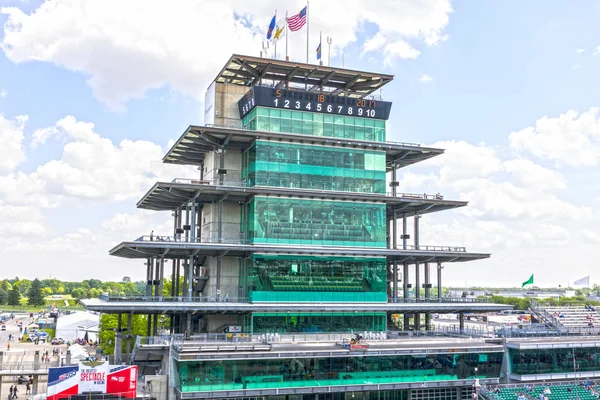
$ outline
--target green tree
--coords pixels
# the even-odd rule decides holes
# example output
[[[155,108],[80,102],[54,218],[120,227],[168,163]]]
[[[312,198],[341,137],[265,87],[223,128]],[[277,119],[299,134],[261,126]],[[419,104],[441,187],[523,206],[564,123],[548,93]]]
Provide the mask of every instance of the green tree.
[[[0,289],[0,305],[6,305],[8,300],[8,292],[5,290],[1,288]]]
[[[23,280],[19,280],[15,282],[13,286],[17,287],[21,295],[26,295],[28,292],[30,288],[32,283],[30,280],[24,279]]]
[[[101,314],[100,325],[98,334],[102,349],[104,354],[114,354],[115,338],[115,330],[118,325],[118,315],[112,314]],[[132,326],[131,335],[144,336],[147,334],[147,316],[136,314],[132,316]],[[126,329],[127,319],[127,315],[121,315],[121,325],[122,329]],[[124,353],[126,349],[126,343],[124,339],[122,343]]]
[[[21,294],[17,286],[13,284],[13,288],[9,291],[7,303],[12,306],[16,306],[20,305]]]
[[[84,289],[80,288],[76,288],[72,290],[71,294],[73,298],[80,299],[86,297],[86,292]]]
[[[31,286],[28,292],[28,304],[34,306],[43,306],[45,303],[44,297],[42,291],[42,285],[40,280],[36,278],[31,284]]]

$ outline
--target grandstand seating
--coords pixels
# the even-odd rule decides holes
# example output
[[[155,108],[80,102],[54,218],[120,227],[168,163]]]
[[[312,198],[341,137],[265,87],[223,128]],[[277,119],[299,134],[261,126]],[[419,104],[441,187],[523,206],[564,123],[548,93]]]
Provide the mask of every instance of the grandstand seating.
[[[567,328],[587,328],[589,323],[588,316],[591,314],[593,318],[593,322],[594,326],[600,326],[600,314],[596,311],[592,311],[586,310],[584,306],[547,306],[539,308],[545,310],[548,314],[552,315],[555,313],[561,313],[564,318],[558,318],[557,322]]]
[[[598,398],[593,395],[591,391],[575,384],[570,385],[549,385],[551,394],[547,395],[549,400],[569,400],[573,399],[588,400],[597,400]],[[526,399],[538,400],[540,395],[546,386],[535,386],[531,392],[528,392],[524,387],[506,388],[501,388],[499,393],[486,392],[485,397],[495,400],[516,400],[520,394],[524,394]]]
[[[317,276],[305,277],[301,276],[289,277],[287,276],[283,277],[271,276],[269,279],[274,291],[324,291],[335,292],[339,291],[344,292],[358,292],[364,290],[363,285],[359,280],[350,278],[332,277]]]

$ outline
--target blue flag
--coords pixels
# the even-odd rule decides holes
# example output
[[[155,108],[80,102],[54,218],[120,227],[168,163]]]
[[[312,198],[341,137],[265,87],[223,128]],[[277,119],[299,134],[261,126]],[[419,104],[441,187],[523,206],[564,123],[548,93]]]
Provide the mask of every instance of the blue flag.
[[[272,19],[269,25],[267,33],[267,39],[271,39],[273,32],[274,29],[276,25],[276,14]]]
[[[320,42],[316,50],[317,56],[317,60],[320,60],[321,58],[321,44]]]

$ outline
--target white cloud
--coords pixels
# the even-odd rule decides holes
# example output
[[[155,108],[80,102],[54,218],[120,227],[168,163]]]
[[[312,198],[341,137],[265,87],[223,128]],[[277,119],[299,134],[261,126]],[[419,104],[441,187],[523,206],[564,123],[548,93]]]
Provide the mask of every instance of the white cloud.
[[[600,244],[600,233],[598,232],[594,232],[590,230],[582,230],[582,234],[586,242],[593,244]]]
[[[71,116],[67,116],[51,127],[40,129],[34,133],[32,145],[38,146],[53,138],[59,138],[65,142],[61,159],[50,161],[38,166],[34,172],[27,174],[20,172],[0,176],[0,191],[6,203],[15,204],[25,203],[48,207],[55,207],[63,201],[68,199],[112,201],[132,200],[141,195],[158,180],[170,180],[177,176],[192,177],[197,173],[192,167],[180,167],[161,163],[166,149],[152,142],[123,140],[117,146],[94,131],[94,124],[79,121]]]
[[[269,18],[280,3],[274,0],[258,3],[239,0],[209,0],[202,2],[194,0],[182,0],[172,3],[138,0],[124,2],[116,0],[50,0],[43,3],[29,15],[16,7],[4,7],[0,11],[9,16],[4,27],[4,36],[1,46],[8,58],[14,62],[39,61],[51,63],[85,75],[96,97],[115,109],[121,109],[129,99],[142,97],[150,89],[168,86],[186,95],[201,99],[205,87],[232,52],[257,55]],[[316,43],[319,30],[334,38],[334,51],[357,40],[356,35],[367,21],[377,26],[376,41],[368,45],[382,52],[388,65],[396,57],[414,59],[421,53],[405,40],[422,41],[430,46],[444,40],[443,29],[447,26],[452,8],[449,0],[381,1],[374,7],[358,0],[343,1],[344,18],[330,18],[338,13],[342,1],[314,2],[311,6],[311,42]],[[304,60],[304,35],[294,35],[290,40],[290,57]]]
[[[434,79],[430,76],[426,74],[422,73],[419,78],[419,81],[424,82],[429,82],[433,80]]]
[[[517,151],[530,153],[539,158],[551,160],[561,164],[576,166],[597,166],[600,162],[600,121],[597,108],[592,108],[587,112],[580,114],[573,110],[568,111],[556,118],[542,117],[536,121],[535,126],[522,129],[509,135],[510,146]]]
[[[581,48],[577,49],[576,52],[577,54],[581,54],[585,52],[585,49]]]
[[[571,67],[573,68],[571,69],[576,70],[580,68],[580,65],[578,64],[576,64]]]
[[[0,90],[0,98],[5,98],[8,94],[7,90],[3,88],[1,89]]]
[[[525,159],[516,159],[503,162],[504,169],[514,177],[516,182],[522,187],[543,192],[553,192],[557,190],[565,189],[567,185],[565,180],[562,175],[558,171],[543,167],[534,163],[533,161]]]
[[[592,54],[595,55],[600,55],[600,46],[597,46],[595,49],[594,53]]]
[[[25,160],[25,156],[23,146],[24,135],[23,134],[24,125],[27,120],[27,116],[19,116],[12,120],[7,119],[2,115],[0,113],[0,173],[13,171],[19,164]]]

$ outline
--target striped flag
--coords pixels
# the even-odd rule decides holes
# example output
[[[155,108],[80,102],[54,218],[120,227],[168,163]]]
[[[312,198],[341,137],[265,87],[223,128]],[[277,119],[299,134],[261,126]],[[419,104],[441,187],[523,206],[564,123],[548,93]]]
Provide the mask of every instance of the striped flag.
[[[288,26],[291,31],[297,31],[301,29],[306,23],[307,19],[307,7],[304,7],[299,13],[291,17],[287,18],[287,20]]]

